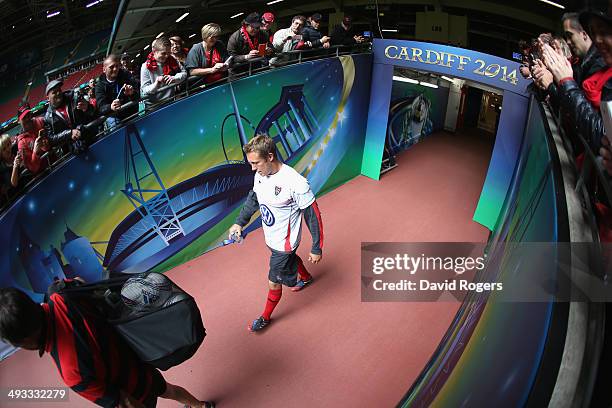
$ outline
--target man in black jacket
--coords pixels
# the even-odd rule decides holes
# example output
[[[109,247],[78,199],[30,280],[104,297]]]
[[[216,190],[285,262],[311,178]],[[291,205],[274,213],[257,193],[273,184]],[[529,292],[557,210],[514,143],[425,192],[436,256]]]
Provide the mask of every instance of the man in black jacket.
[[[562,18],[564,32],[564,36],[573,56],[578,58],[579,62],[573,66],[574,70],[574,77],[579,85],[582,86],[583,81],[591,76],[598,71],[605,67],[605,63],[589,35],[580,23],[578,13],[565,13]]]
[[[331,45],[337,45],[352,46],[361,43],[365,41],[364,37],[359,35],[354,35],[352,27],[352,17],[349,16],[345,16],[341,24],[335,27],[331,35]]]
[[[302,32],[302,39],[305,45],[309,48],[329,48],[331,44],[330,37],[322,35],[323,34],[319,31],[320,23],[322,19],[322,14],[316,13],[309,17],[304,28]]]
[[[594,153],[599,152],[602,145],[602,139],[604,135],[604,126],[601,113],[592,103],[574,78],[572,68],[569,62],[547,45],[543,46],[543,56],[544,62],[552,74],[558,88],[561,105],[571,116],[572,120],[578,131],[586,140]],[[606,13],[583,12],[580,16],[580,22],[589,29],[594,38],[601,38],[594,43],[605,59],[606,67],[592,75],[606,75],[606,70],[612,66],[612,50],[607,44],[612,41],[612,35],[606,35],[605,30],[611,30],[612,20]],[[601,89],[600,101],[604,102],[612,100],[612,79],[608,79]]]
[[[90,136],[83,127],[95,119],[95,111],[91,105],[84,99],[84,95],[74,91],[62,92],[61,88],[64,83],[60,80],[53,80],[46,86],[46,93],[49,103],[48,108],[44,116],[45,127],[48,138],[52,147],[60,147],[65,154],[71,146],[73,151],[78,152],[84,150],[86,137]]]
[[[572,66],[574,79],[580,88],[585,80],[605,67],[605,63],[592,40],[579,21],[579,13],[565,13],[562,17],[562,21],[564,32],[564,36],[573,56],[577,60]],[[558,90],[556,85],[553,81],[553,77],[542,70],[545,68],[543,64],[536,66],[533,72],[534,79],[539,87],[546,90],[551,97],[553,105],[558,106]]]
[[[138,112],[138,104],[134,102],[133,106],[127,109],[121,107],[127,103],[138,101],[139,89],[138,83],[134,80],[130,73],[122,68],[120,60],[118,56],[111,54],[104,60],[103,67],[103,74],[100,75],[95,86],[95,92],[98,109],[101,115],[108,117],[106,123],[107,127],[113,127],[117,125],[119,121]]]

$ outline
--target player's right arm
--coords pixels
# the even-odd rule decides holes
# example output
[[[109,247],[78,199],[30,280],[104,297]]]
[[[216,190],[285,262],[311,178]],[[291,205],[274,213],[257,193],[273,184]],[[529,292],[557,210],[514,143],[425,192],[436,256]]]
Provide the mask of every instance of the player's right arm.
[[[244,205],[241,210],[240,213],[236,219],[234,224],[230,227],[229,234],[230,238],[234,235],[240,235],[242,231],[242,228],[248,224],[251,218],[259,208],[259,205],[256,194],[252,189],[248,194],[247,198]]]

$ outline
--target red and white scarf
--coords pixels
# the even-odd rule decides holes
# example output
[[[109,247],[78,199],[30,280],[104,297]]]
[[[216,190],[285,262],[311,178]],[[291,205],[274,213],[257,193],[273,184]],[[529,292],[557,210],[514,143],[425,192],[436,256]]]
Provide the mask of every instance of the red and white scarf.
[[[173,56],[169,55],[166,61],[163,66],[163,75],[174,75],[176,74],[181,70],[177,61]],[[154,57],[154,53],[152,50],[147,57],[146,64],[147,69],[154,72],[158,69],[158,63]]]

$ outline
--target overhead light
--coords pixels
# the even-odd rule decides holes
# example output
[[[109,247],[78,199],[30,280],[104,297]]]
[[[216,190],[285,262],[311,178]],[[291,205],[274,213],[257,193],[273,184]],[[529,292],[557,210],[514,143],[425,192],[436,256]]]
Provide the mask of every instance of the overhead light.
[[[393,32],[397,33],[398,31],[398,29],[383,29],[380,31],[385,32]]]
[[[230,17],[231,19],[232,17],[232,19],[240,16],[244,14],[244,12],[240,12],[242,13],[238,13]]]
[[[420,82],[411,78],[404,77],[398,76],[393,76],[393,80],[395,81],[411,83],[417,84]]]
[[[58,11],[53,12],[49,13],[45,16],[48,18],[51,18],[60,14],[62,12]]]
[[[540,1],[553,6],[561,9],[565,9],[565,6],[562,5],[549,0],[540,0]]]
[[[86,5],[86,9],[87,8],[91,7],[97,4],[102,2],[102,0],[94,0],[96,1],[91,2]]]
[[[446,76],[442,75],[441,78],[450,82],[454,82],[454,79],[450,78]]]
[[[438,88],[438,85],[427,82],[421,81],[419,83],[420,85],[432,88]]]
[[[142,54],[139,53],[134,57],[137,58]]]
[[[31,81],[30,82],[29,81],[27,85],[30,86],[34,83]]]
[[[187,38],[194,38],[192,37],[196,36],[195,32],[194,34],[192,34]]]
[[[143,49],[143,50],[147,50],[150,46],[150,44],[147,44]]]
[[[131,62],[132,63],[136,60],[134,59],[132,59]]]
[[[282,0],[274,0],[269,2],[265,3],[268,5],[270,5],[275,4],[284,1]]]
[[[185,18],[191,13],[187,12],[185,13],[176,20],[175,19],[175,23],[176,21],[177,23],[181,21]]]
[[[157,39],[161,37],[164,33],[165,32],[160,32],[155,38]]]

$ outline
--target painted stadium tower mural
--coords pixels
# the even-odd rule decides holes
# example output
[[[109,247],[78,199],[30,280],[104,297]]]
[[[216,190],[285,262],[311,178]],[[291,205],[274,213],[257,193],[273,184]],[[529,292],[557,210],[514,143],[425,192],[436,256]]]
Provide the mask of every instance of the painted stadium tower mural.
[[[243,153],[242,160],[229,160],[223,138],[227,119],[234,116],[241,147],[249,141],[241,119],[249,120],[240,114],[232,84],[228,84],[234,110],[224,118],[221,128],[221,142],[226,161],[194,177],[169,188],[165,187],[135,126],[127,126],[124,161],[126,178],[122,192],[135,208],[113,231],[108,244],[103,264],[110,272],[135,273],[150,269],[181,250],[224,218],[240,205],[252,187],[254,174]],[[280,100],[265,116],[255,130],[255,134],[266,133],[274,138],[282,161],[289,163],[311,144],[314,134],[320,130],[320,126],[303,93],[303,84],[282,87]],[[143,188],[141,183],[148,178],[154,178],[153,187]]]
[[[206,252],[223,240],[252,184],[253,174],[242,152],[242,146],[256,134],[266,132],[276,140],[280,158],[295,168],[308,179],[315,194],[328,191],[359,174],[366,122],[349,118],[366,118],[371,70],[371,55],[333,58],[300,64],[220,86],[169,105],[118,130],[92,145],[86,155],[72,158],[56,168],[0,216],[0,284],[22,288],[37,300],[55,278],[86,275],[88,282],[103,279],[111,272],[135,273],[149,270],[164,271]],[[257,218],[246,229],[251,230],[260,226]]]

